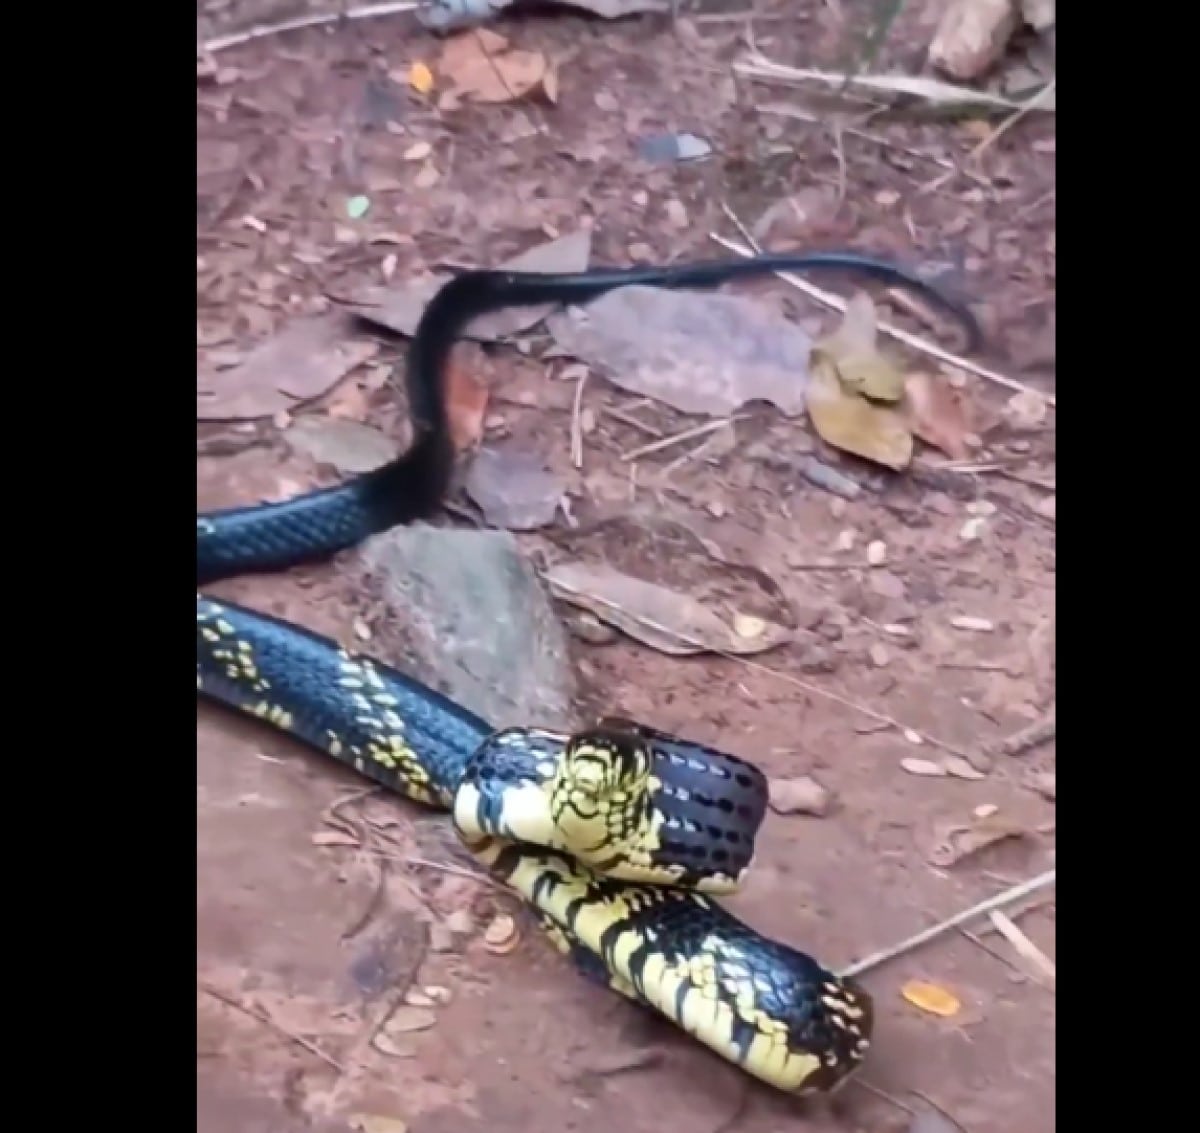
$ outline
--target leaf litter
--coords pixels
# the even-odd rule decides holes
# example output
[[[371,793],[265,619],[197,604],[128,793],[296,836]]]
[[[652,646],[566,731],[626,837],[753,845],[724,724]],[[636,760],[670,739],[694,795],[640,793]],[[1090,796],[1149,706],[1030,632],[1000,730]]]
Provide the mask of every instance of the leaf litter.
[[[370,359],[378,350],[377,342],[354,337],[353,321],[338,311],[326,315],[293,321],[276,334],[252,349],[239,364],[224,370],[205,369],[197,373],[197,420],[253,419],[269,417],[320,397],[353,369]]]
[[[639,642],[668,655],[683,656],[706,652],[742,655],[763,653],[793,639],[796,615],[776,580],[756,567],[734,563],[684,525],[661,516],[633,515],[606,521],[585,532],[566,534],[560,542],[571,557],[549,566],[543,576],[554,597],[585,610]]]
[[[437,72],[449,94],[464,101],[487,103],[505,103],[515,101],[544,89],[553,69],[542,52],[515,49],[505,37],[486,29],[475,31],[452,36],[446,40],[437,64]]]
[[[407,281],[395,287],[368,289],[358,295],[353,308],[357,315],[367,321],[407,337],[411,337],[428,302],[451,276],[441,274],[421,279]],[[580,273],[588,268],[591,252],[591,230],[579,230],[533,247],[503,263],[494,270],[548,273]],[[495,342],[529,329],[541,321],[555,308],[555,304],[539,304],[486,313],[472,322],[463,332],[461,337],[483,342]]]
[[[468,495],[480,508],[487,522],[494,527],[515,531],[527,531],[546,526],[554,520],[563,496],[565,486],[561,478],[547,468],[540,458],[513,445],[499,445],[480,448],[467,473],[464,486]]]
[[[803,412],[811,340],[804,330],[755,301],[742,296],[631,285],[602,295],[584,308],[554,313],[547,325],[558,346],[627,392],[653,398],[681,412],[725,416],[752,400],[768,401],[790,418]]]

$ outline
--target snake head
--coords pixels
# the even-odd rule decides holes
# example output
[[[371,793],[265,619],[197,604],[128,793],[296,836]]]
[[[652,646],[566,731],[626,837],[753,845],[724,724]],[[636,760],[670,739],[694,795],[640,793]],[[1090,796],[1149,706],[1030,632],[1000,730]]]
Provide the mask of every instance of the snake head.
[[[648,745],[639,734],[600,727],[573,735],[565,747],[558,774],[558,787],[569,789],[579,798],[597,802],[612,798],[626,798],[640,793],[647,788],[651,774],[652,756]]]

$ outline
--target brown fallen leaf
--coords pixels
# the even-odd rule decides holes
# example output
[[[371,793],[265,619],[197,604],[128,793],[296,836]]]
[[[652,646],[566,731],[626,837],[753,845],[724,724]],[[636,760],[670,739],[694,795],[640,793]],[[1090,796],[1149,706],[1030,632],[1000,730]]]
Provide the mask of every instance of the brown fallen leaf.
[[[997,814],[990,814],[985,817],[975,819],[971,824],[953,826],[947,829],[928,854],[929,863],[939,868],[948,868],[1004,840],[1028,837],[1029,831],[1022,826]]]
[[[551,567],[544,576],[554,596],[582,608],[636,640],[668,655],[684,656],[709,651],[741,655],[760,653],[789,641],[793,635],[787,627],[764,620],[764,632],[750,640],[739,635],[733,627],[694,597],[624,573],[603,564],[568,562]]]
[[[868,296],[859,292],[849,303],[840,327],[813,346],[806,400],[809,416],[818,434],[830,445],[898,471],[910,464],[913,452],[912,433],[900,402],[904,391],[904,375],[877,351],[875,309]]]
[[[497,955],[506,955],[514,951],[520,942],[520,934],[514,919],[506,914],[499,914],[488,924],[483,937],[483,946],[487,952]]]
[[[474,449],[482,438],[489,401],[489,388],[476,378],[470,368],[465,364],[462,350],[456,349],[450,358],[445,377],[446,408],[450,432],[455,452],[464,453]]]
[[[377,351],[377,343],[356,337],[353,321],[340,311],[325,315],[294,321],[248,353],[239,365],[220,371],[202,371],[197,374],[197,420],[232,420],[270,417],[281,411],[288,411],[325,393],[352,369],[371,358]]]
[[[961,1009],[961,1002],[955,994],[940,985],[926,981],[912,980],[905,983],[901,989],[901,995],[909,1003],[927,1013],[946,1018],[956,1016]]]
[[[487,522],[497,528],[514,531],[536,530],[553,522],[563,497],[565,485],[558,475],[548,469],[540,458],[514,444],[488,445],[479,449],[467,472],[464,485],[467,493],[481,510]]]
[[[410,337],[415,331],[425,307],[449,277],[442,275],[407,281],[394,287],[373,287],[356,294],[355,312],[361,319]],[[552,273],[572,273],[585,271],[590,259],[591,231],[583,229],[535,246],[499,265],[497,271]],[[531,328],[555,309],[556,304],[542,304],[489,312],[465,327],[461,337],[480,342],[497,341]]]
[[[502,103],[514,101],[537,91],[542,87],[549,68],[548,62],[543,53],[512,48],[506,38],[483,27],[450,37],[445,43],[438,64],[438,71],[447,83],[449,92],[465,100],[487,103]]]
[[[877,314],[873,301],[865,292],[856,292],[847,304],[842,320],[837,329],[814,345],[814,352],[825,355],[835,364],[839,380],[846,390],[874,401],[893,403],[899,402],[904,395],[904,374],[878,348]]]
[[[776,812],[782,814],[805,813],[820,817],[828,813],[831,797],[829,791],[808,775],[784,778],[772,778],[769,782],[769,806]]]
[[[683,412],[725,416],[752,400],[768,401],[789,417],[804,411],[804,390],[812,341],[804,331],[762,303],[739,295],[638,286],[621,287],[595,299],[581,311],[568,310],[556,313],[547,322],[557,345],[623,390],[659,401]]]
[[[963,395],[943,378],[927,373],[911,373],[905,380],[906,405],[910,430],[919,438],[957,460],[966,459],[971,452],[965,438],[973,433]]]

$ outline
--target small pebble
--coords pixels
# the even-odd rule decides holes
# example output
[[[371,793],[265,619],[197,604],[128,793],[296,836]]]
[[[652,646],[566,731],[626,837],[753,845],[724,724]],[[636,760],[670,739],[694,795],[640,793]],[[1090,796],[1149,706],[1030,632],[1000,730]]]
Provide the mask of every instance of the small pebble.
[[[964,522],[959,532],[960,539],[964,541],[971,541],[978,540],[981,536],[986,526],[986,519],[981,516],[973,516]]]
[[[905,757],[900,762],[901,768],[910,774],[926,777],[946,777],[947,771],[937,761],[909,757]]]
[[[980,517],[988,517],[994,515],[997,510],[996,505],[988,500],[974,500],[966,504],[966,510],[970,515]]]
[[[875,540],[870,543],[867,548],[867,561],[869,565],[874,566],[882,565],[887,560],[887,548],[886,543],[881,540]]]
[[[875,643],[870,647],[869,654],[872,663],[877,667],[881,668],[886,666],[890,659],[887,649],[880,643]]]
[[[838,535],[835,542],[835,550],[844,552],[852,549],[857,537],[857,533],[852,529],[844,529]]]
[[[950,623],[954,628],[976,632],[992,632],[995,628],[993,622],[984,618],[965,615],[952,617]]]
[[[921,745],[924,741],[922,736],[915,730],[908,728],[903,730],[903,735],[906,741],[914,745]]]
[[[353,623],[353,630],[356,637],[365,642],[370,641],[372,636],[370,628],[362,619],[356,618]]]

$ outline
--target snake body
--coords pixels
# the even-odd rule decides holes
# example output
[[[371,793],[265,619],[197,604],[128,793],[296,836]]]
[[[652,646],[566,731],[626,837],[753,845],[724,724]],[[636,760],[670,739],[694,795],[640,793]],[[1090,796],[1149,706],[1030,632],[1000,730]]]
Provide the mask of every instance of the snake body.
[[[659,1012],[723,1056],[774,1087],[802,1093],[834,1089],[863,1061],[874,1025],[871,999],[859,986],[828,971],[806,954],[765,938],[721,908],[710,895],[734,890],[753,859],[755,836],[765,811],[766,783],[761,771],[742,759],[626,721],[609,719],[573,736],[532,728],[495,729],[459,704],[372,658],[348,652],[327,637],[240,605],[197,593],[197,687],[200,695],[271,724],[408,798],[450,811],[467,849],[531,904],[554,943],[589,977]],[[404,455],[374,471],[295,499],[197,515],[197,584],[324,559],[386,529],[433,513],[448,487],[454,459],[440,380],[455,338],[472,318],[493,309],[548,303],[581,303],[623,284],[705,288],[741,276],[824,268],[854,271],[917,290],[960,319],[975,340],[979,329],[967,311],[900,267],[853,253],[827,253],[564,275],[466,271],[446,284],[427,306],[408,350],[406,376],[414,441]]]

